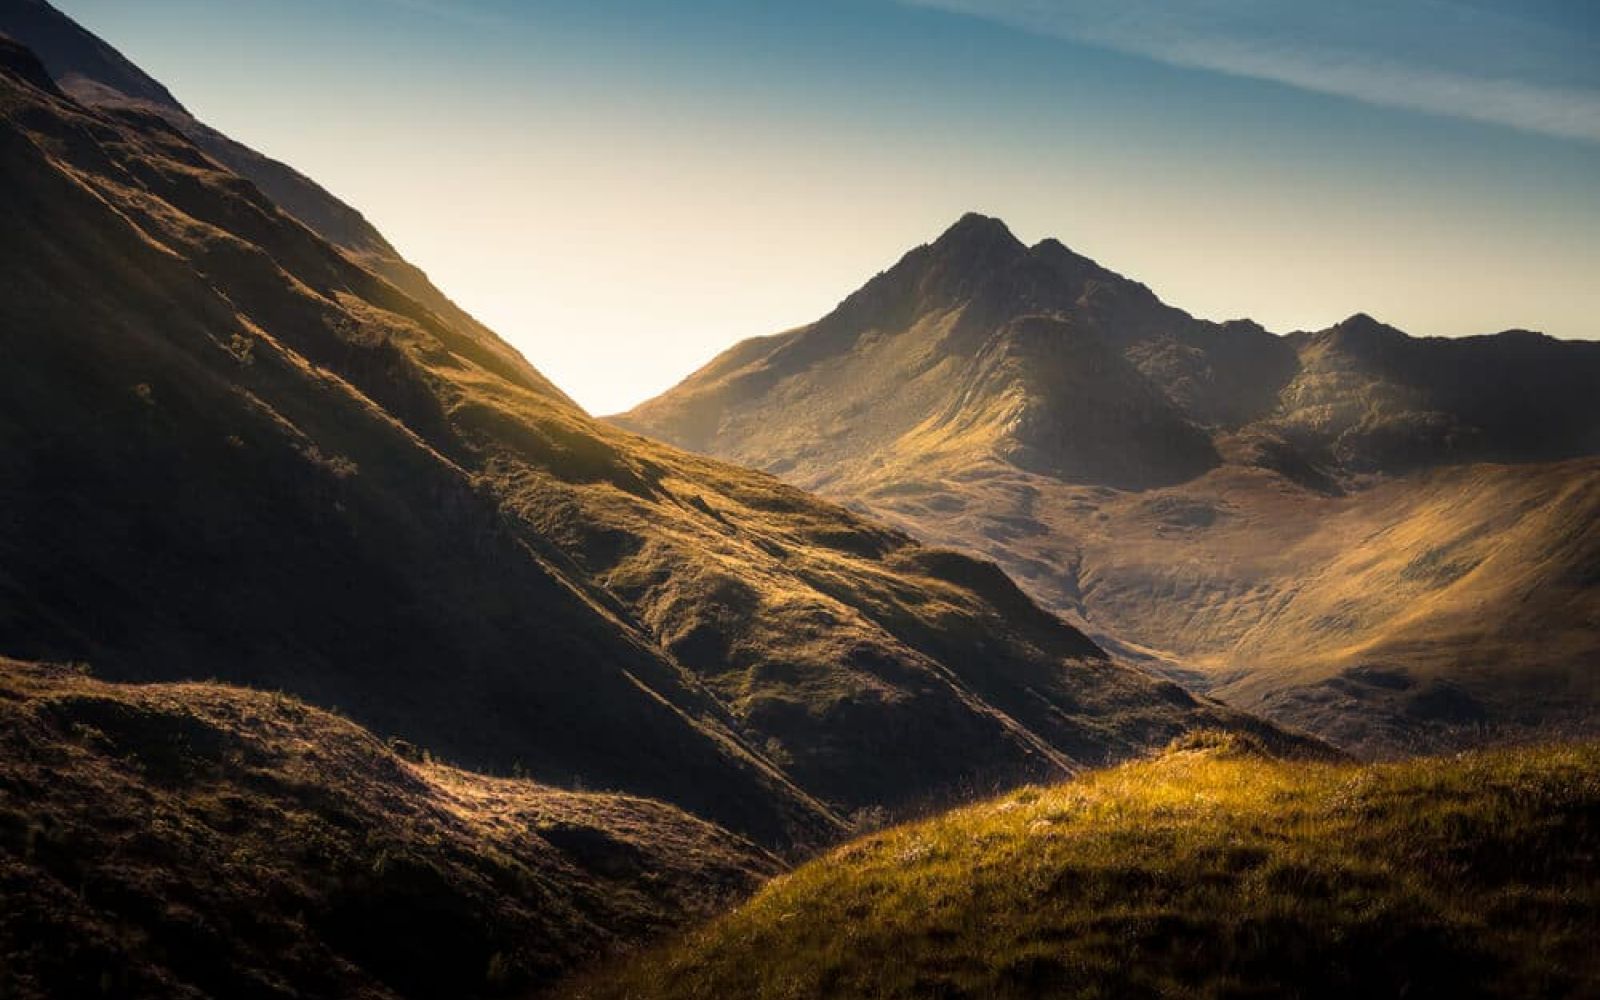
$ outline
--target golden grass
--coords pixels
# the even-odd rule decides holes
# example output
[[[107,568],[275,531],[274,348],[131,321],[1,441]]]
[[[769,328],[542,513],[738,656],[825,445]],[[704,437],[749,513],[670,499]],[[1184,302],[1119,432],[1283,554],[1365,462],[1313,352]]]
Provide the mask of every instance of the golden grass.
[[[1592,948],[1600,918],[1600,745],[1542,747],[1366,767],[1273,760],[1236,737],[1190,739],[1158,758],[1088,774],[1061,786],[1023,790],[933,819],[868,836],[773,882],[748,904],[664,949],[570,987],[569,998],[799,998],[1251,996],[1591,996],[1600,986],[1600,959]]]

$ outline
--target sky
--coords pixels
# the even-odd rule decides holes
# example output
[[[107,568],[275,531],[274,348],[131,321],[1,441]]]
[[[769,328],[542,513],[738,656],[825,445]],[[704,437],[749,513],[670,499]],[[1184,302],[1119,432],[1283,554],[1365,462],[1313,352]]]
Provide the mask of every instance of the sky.
[[[1250,317],[1277,331],[1322,328],[1361,310],[1417,335],[1463,335],[1526,327],[1569,338],[1600,338],[1600,9],[1588,0],[1348,0],[1335,4],[1234,0],[211,0],[57,0],[59,6],[158,78],[200,119],[307,174],[361,211],[455,300],[499,332],[592,413],[618,412],[666,389],[735,341],[817,320],[845,295],[971,210],[1001,217],[1027,243],[1053,236],[1202,318]]]

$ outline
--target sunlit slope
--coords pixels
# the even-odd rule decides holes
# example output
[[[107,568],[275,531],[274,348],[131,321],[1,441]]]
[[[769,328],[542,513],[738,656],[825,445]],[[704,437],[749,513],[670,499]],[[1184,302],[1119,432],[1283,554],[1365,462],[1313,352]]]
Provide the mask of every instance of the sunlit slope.
[[[16,472],[0,481],[0,645],[33,659],[83,659],[111,678],[208,678],[287,689],[462,763],[663,798],[774,845],[832,838],[856,808],[913,806],[1134,754],[1197,725],[1263,726],[1107,660],[1091,642],[1032,603],[992,566],[923,546],[758,473],[695,457],[598,424],[483,342],[317,237],[158,118],[124,108],[88,108],[54,91],[25,53],[14,49],[0,98],[1,207],[13,222],[0,246],[6,392],[0,399],[0,453]]]
[[[1600,372],[1600,345],[1517,331],[1461,339],[1411,337],[1360,313],[1321,332],[1277,336],[1248,321],[1208,323],[1164,303],[1148,289],[1049,239],[1026,247],[997,219],[967,214],[932,243],[915,248],[812,325],[739,343],[662,395],[614,418],[618,423],[692,448],[783,473],[803,485],[855,493],[926,462],[956,466],[994,459],[1071,484],[1140,490],[1189,481],[1224,461],[1270,469],[1306,486],[1347,485],[1348,477],[1478,461],[1553,461],[1600,452],[1600,406],[1591,389]]]
[[[873,512],[931,539],[993,556],[1025,586],[1070,613],[1103,641],[1239,705],[1315,731],[1350,749],[1380,753],[1436,749],[1494,737],[1593,732],[1600,695],[1600,585],[1593,568],[1600,565],[1600,462],[1591,459],[1517,466],[1476,464],[1416,473],[1332,497],[1295,487],[1268,470],[1228,467],[1180,486],[1138,493],[1067,487],[996,464],[956,479],[913,480],[867,494]]]
[[[1593,731],[1600,689],[1600,462],[1587,461],[1527,467],[1473,466],[1448,469],[1353,497],[1302,544],[1326,549],[1330,556],[1315,576],[1291,587],[1245,629],[1226,659],[1281,668],[1300,683],[1298,689],[1284,694],[1282,682],[1258,673],[1227,682],[1217,689],[1240,704],[1266,708],[1358,747],[1368,737],[1358,716],[1375,706],[1391,711],[1390,731],[1371,743],[1405,746],[1409,729],[1421,728],[1415,746],[1448,742],[1452,729],[1466,737],[1482,727],[1544,727],[1548,732]]]
[[[1276,336],[1249,322],[1207,323],[1162,303],[1148,290],[1048,240],[1025,247],[997,220],[970,215],[869,282],[814,325],[737,345],[665,394],[613,419],[621,425],[773,471],[928,540],[993,559],[1029,592],[1117,653],[1362,751],[1393,752],[1593,728],[1600,697],[1593,665],[1600,642],[1600,587],[1594,586],[1594,500],[1600,439],[1600,343],[1564,342],[1522,331],[1458,339],[1414,338],[1360,314],[1321,332]]]
[[[1588,996],[1600,990],[1600,959],[1592,948],[1600,921],[1600,750],[1592,743],[1360,767],[1273,760],[1226,738],[1192,741],[1154,760],[1085,775],[1063,786],[1023,791],[934,819],[862,838],[770,884],[754,900],[677,943],[568,990],[568,996],[589,998],[1056,997],[1257,996],[1341,997]]]
[[[75,669],[0,661],[0,995],[16,998],[460,997],[518,995],[614,945],[654,935],[744,892],[777,869],[776,860],[750,843],[664,804],[616,795],[557,791],[526,780],[486,778],[423,760],[413,748],[387,746],[365,729],[288,697],[211,684],[115,685],[91,680]]]

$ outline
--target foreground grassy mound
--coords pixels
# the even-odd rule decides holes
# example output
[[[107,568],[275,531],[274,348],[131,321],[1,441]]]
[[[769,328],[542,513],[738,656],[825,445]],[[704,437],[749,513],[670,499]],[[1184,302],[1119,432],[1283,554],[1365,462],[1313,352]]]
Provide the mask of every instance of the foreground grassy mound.
[[[356,725],[290,698],[212,684],[128,686],[100,683],[74,670],[0,660],[0,997],[364,998],[520,995],[612,945],[658,933],[748,890],[777,867],[773,858],[749,843],[667,805],[627,796],[560,792],[523,780],[488,778],[432,763],[415,751],[387,746]]]
[[[1365,767],[1268,759],[1232,737],[1180,743],[1160,758],[1093,773],[1055,788],[1034,789],[859,840],[774,882],[751,902],[678,943],[570,991],[583,998],[779,997],[1496,996],[1597,995],[1600,983],[1600,747],[1592,744],[1510,751]]]

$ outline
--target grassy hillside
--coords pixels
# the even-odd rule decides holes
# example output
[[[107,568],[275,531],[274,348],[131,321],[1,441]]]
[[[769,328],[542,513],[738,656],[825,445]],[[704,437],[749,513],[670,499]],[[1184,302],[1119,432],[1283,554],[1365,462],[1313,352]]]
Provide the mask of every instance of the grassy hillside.
[[[1480,736],[1577,733],[1594,735],[1600,693],[1600,504],[1600,460],[1530,466],[1466,466],[1424,474],[1334,503],[1301,544],[1328,552],[1318,572],[1252,617],[1227,659],[1276,666],[1279,679],[1244,672],[1213,690],[1228,700],[1326,732],[1348,746],[1384,750],[1460,745]],[[1383,728],[1370,734],[1357,717],[1375,708],[1385,720]],[[1299,568],[1293,554],[1273,567],[1285,577]]]
[[[664,395],[614,419],[621,425],[773,471],[928,540],[992,559],[1031,593],[1110,648],[1203,689],[1363,752],[1393,753],[1592,728],[1600,692],[1591,664],[1600,648],[1600,588],[1593,586],[1600,451],[1600,346],[1518,331],[1456,340],[1412,337],[1361,314],[1320,333],[1276,336],[1249,322],[1207,323],[1163,304],[1149,290],[1047,240],[1027,248],[996,220],[968,215],[932,244],[915,249],[811,326],[737,345]]]
[[[1600,556],[1600,460],[1516,466],[1475,464],[1420,472],[1334,495],[1304,490],[1271,471],[1232,464],[1179,486],[1134,493],[1068,486],[995,462],[966,470],[961,478],[936,474],[869,491],[864,504],[882,518],[942,544],[963,545],[997,559],[1023,586],[1069,614],[1100,641],[1245,710],[1268,714],[1361,753],[1429,752],[1489,739],[1526,739],[1530,733],[1594,733],[1600,679],[1591,668],[1600,652],[1600,593],[1593,570]]]
[[[572,998],[969,998],[1224,996],[1348,997],[1591,996],[1600,991],[1600,957],[1592,947],[1600,928],[1600,747],[1591,744],[1504,751],[1366,767],[1273,760],[1239,739],[1193,739],[1152,760],[1093,773],[1057,787],[1025,789],[988,803],[863,838],[770,884],[754,900],[675,944],[569,989]]]
[[[488,778],[436,764],[406,745],[387,745],[354,724],[288,697],[211,684],[126,686],[93,681],[78,669],[0,661],[0,996],[22,1000],[90,996],[140,998],[464,997],[518,995],[610,947],[657,933],[745,891],[778,867],[771,856],[744,840],[663,804],[624,796],[563,792],[525,780]]]

